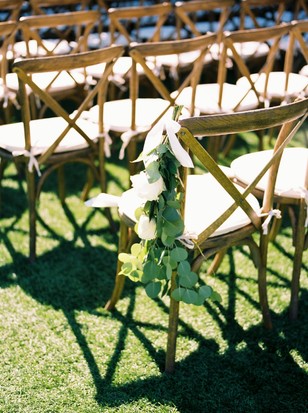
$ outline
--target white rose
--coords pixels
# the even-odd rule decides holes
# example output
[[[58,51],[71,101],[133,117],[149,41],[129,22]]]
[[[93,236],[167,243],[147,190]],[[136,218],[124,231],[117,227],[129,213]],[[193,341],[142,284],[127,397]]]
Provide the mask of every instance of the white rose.
[[[139,238],[146,240],[151,240],[155,238],[156,236],[156,223],[154,219],[150,220],[148,216],[145,215],[141,215],[138,222],[138,229],[137,231]]]
[[[149,183],[145,172],[143,171],[138,174],[130,177],[132,185],[136,192],[137,196],[144,200],[149,201],[157,200],[159,196],[165,189],[165,185],[161,176],[157,181],[153,183]]]

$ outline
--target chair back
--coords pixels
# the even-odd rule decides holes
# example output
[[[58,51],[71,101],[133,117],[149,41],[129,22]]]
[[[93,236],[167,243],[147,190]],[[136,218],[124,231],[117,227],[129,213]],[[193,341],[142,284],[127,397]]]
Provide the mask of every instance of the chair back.
[[[75,53],[87,50],[87,40],[89,35],[95,24],[99,21],[100,15],[99,11],[77,11],[79,12],[61,13],[56,13],[47,15],[27,16],[20,19],[19,26],[26,47],[22,49],[25,57],[49,56],[62,54]],[[18,42],[15,46],[15,50],[17,54]]]
[[[33,14],[38,14],[36,15],[44,14],[48,14],[52,13],[78,11],[82,10],[86,10],[89,4],[89,0],[61,0],[63,1],[57,0],[29,0],[30,6]]]
[[[174,13],[175,12],[178,36],[181,39],[183,30],[187,32],[187,37],[193,37],[202,35],[209,32],[216,33],[219,40],[221,34],[225,28],[233,8],[235,4],[235,0],[196,0],[187,2],[176,1]]]
[[[103,138],[103,104],[105,100],[108,86],[108,78],[112,70],[113,65],[117,59],[123,54],[123,47],[119,46],[113,46],[107,48],[94,51],[86,52],[75,54],[20,60],[13,64],[13,71],[18,75],[19,83],[19,91],[24,128],[25,140],[25,150],[32,153],[36,143],[32,141],[31,136],[32,127],[31,106],[29,88],[34,96],[45,104],[51,112],[52,118],[56,117],[59,121],[59,127],[52,125],[53,131],[52,144],[42,153],[40,153],[37,160],[39,164],[47,161],[56,152],[69,150],[71,144],[70,139],[70,134],[78,135],[80,143],[77,147],[89,147],[93,149],[99,137]],[[54,71],[58,73],[65,72],[72,78],[75,72],[84,69],[88,66],[99,63],[105,63],[105,67],[100,78],[91,90],[85,90],[84,98],[76,109],[66,105],[65,102],[60,102],[45,88],[40,87],[34,75]],[[95,122],[88,121],[83,113],[91,107],[94,99],[97,99],[99,110],[99,115]],[[67,140],[67,145],[62,144],[65,139]]]
[[[292,28],[292,24],[281,24],[281,25],[265,28],[246,30],[240,30],[233,32],[225,33],[223,41],[224,47],[220,63],[220,75],[224,80],[227,75],[227,69],[224,63],[228,56],[232,59],[233,65],[233,74],[237,84],[243,86],[247,93],[253,91],[259,100],[261,106],[275,100],[275,96],[279,84],[284,86],[283,93],[276,99],[280,102],[287,98],[286,94],[290,63],[290,59],[294,60],[294,50],[290,48],[289,39],[289,35]],[[261,59],[257,64],[251,66],[245,56],[245,48],[251,57],[252,56],[251,47],[256,58],[258,56],[260,44],[267,45],[268,50],[266,56],[262,54]],[[269,89],[269,81],[272,72],[280,72],[281,74],[277,84]],[[287,40],[289,50],[284,59],[281,50],[281,44]],[[241,83],[237,80],[242,77]],[[256,88],[257,84],[263,85]]]
[[[0,7],[1,21],[6,21],[13,20],[18,21],[19,17],[20,19],[21,10],[24,4],[24,0],[0,0]]]
[[[187,149],[220,184],[229,194],[233,200],[223,213],[199,235],[197,243],[201,246],[229,217],[239,207],[245,212],[255,227],[260,230],[262,222],[261,214],[258,215],[247,200],[248,195],[252,193],[265,173],[269,172],[268,184],[264,195],[261,213],[266,215],[272,208],[275,183],[281,157],[285,148],[303,123],[307,116],[308,110],[308,99],[304,99],[285,105],[251,111],[227,114],[193,117],[180,120],[181,129],[178,134],[179,139],[184,143]],[[262,130],[274,127],[278,129],[273,155],[265,166],[246,189],[240,192],[221,167],[214,161],[198,138],[204,138]],[[183,168],[182,182],[187,180],[187,168]],[[203,196],[211,196],[209,193]]]
[[[172,4],[165,2],[167,3],[158,4],[147,6],[147,5],[127,7],[108,8],[108,17],[110,20],[110,24],[109,28],[111,41],[112,44],[118,44],[119,43],[129,45],[133,42],[146,42],[159,41],[167,38],[171,38],[175,31],[175,27],[171,30],[171,34],[165,35],[163,31],[163,26],[171,16],[173,9]]]
[[[140,44],[135,45],[130,48],[129,53],[133,60],[132,72],[130,90],[130,97],[134,103],[140,93],[136,66],[140,63],[146,76],[155,90],[156,94],[170,103],[169,105],[157,120],[166,113],[169,108],[174,105],[178,97],[186,86],[192,85],[194,89],[199,82],[204,68],[204,63],[207,56],[210,55],[210,49],[216,40],[216,34],[208,34],[194,38],[170,41],[157,42]],[[186,64],[188,68],[187,72],[181,79],[178,86],[177,91],[173,93],[173,87],[167,84],[163,76],[160,77],[156,71],[150,68],[147,63],[149,58],[156,63],[161,56],[172,56],[180,61],[182,56],[186,59]],[[133,112],[132,129],[134,129],[135,114]],[[157,69],[159,73],[161,69],[158,65]],[[194,96],[192,96],[192,101],[194,100]]]
[[[12,44],[14,43],[14,41],[18,25],[16,21],[9,21],[5,22],[0,22],[0,74],[1,78],[0,93],[0,97],[1,105],[3,109],[4,113],[4,119],[7,123],[9,120],[9,113],[8,109],[11,101],[15,101],[15,94],[10,93],[7,87],[6,78],[7,74],[9,70],[9,63]]]
[[[269,26],[276,25],[282,22],[283,15],[286,9],[286,0],[242,0],[240,3],[240,23],[239,30],[265,27]]]

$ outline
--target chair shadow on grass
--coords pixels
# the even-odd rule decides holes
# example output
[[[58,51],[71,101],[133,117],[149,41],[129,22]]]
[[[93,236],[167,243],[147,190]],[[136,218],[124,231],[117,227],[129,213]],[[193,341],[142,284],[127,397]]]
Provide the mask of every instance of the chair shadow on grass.
[[[156,331],[167,336],[166,328],[156,322],[144,323],[135,320],[133,316],[136,303],[135,285],[128,282],[123,293],[128,303],[126,311],[116,310],[111,314],[102,309],[112,290],[116,263],[116,247],[109,251],[101,246],[93,248],[88,238],[87,220],[81,225],[76,222],[67,205],[64,210],[74,229],[74,239],[69,242],[60,237],[58,246],[37,259],[36,263],[30,266],[26,257],[16,252],[9,239],[3,231],[3,240],[14,261],[0,268],[0,287],[5,287],[15,283],[38,302],[63,312],[80,348],[90,371],[96,391],[96,402],[103,407],[116,408],[145,398],[153,404],[175,407],[182,413],[199,412],[274,412],[303,413],[307,407],[307,399],[308,377],[293,357],[300,357],[304,361],[308,359],[308,310],[308,292],[304,288],[301,295],[301,317],[298,322],[290,323],[286,312],[273,315],[274,329],[270,332],[264,331],[261,325],[254,325],[247,329],[240,325],[235,318],[236,297],[240,294],[254,306],[258,308],[258,303],[241,288],[232,254],[229,254],[230,273],[217,275],[228,286],[228,300],[225,305],[205,303],[204,310],[210,314],[213,323],[217,323],[228,348],[222,353],[215,340],[206,338],[180,318],[179,335],[197,343],[197,349],[192,351],[185,359],[178,361],[174,375],[160,374],[131,380],[122,384],[114,385],[114,378],[128,334],[134,335],[157,366],[158,372],[163,370],[165,353],[157,349],[141,330]],[[101,319],[112,317],[120,324],[116,345],[104,375],[100,371],[100,360],[96,359],[76,316],[81,310]],[[107,230],[101,232],[106,242],[116,246],[116,236]],[[167,316],[168,308],[163,301],[156,300],[157,305]],[[83,246],[76,245],[77,240],[82,240]]]

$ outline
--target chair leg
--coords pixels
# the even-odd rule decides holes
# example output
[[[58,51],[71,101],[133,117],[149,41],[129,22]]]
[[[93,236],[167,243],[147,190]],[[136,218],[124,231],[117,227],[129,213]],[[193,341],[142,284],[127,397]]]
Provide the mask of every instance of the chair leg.
[[[170,297],[169,321],[168,330],[167,346],[165,364],[165,373],[173,373],[175,368],[176,343],[177,337],[178,324],[179,314],[179,302]],[[175,277],[176,279],[176,273],[173,273],[171,281],[171,293],[176,287]]]
[[[217,272],[218,269],[227,251],[227,248],[225,248],[216,253],[214,257],[212,262],[207,271],[207,275],[211,275]]]
[[[307,208],[305,200],[301,198],[299,209],[296,228],[296,232],[294,235],[294,239],[295,251],[294,255],[292,276],[291,285],[291,295],[289,311],[289,316],[291,320],[297,319],[298,313],[298,301],[299,297],[300,277],[303,253],[305,241],[305,223]]]
[[[122,293],[124,287],[125,281],[125,275],[119,274],[121,269],[122,264],[118,259],[117,264],[115,282],[114,288],[111,296],[104,308],[109,311],[114,309]],[[120,229],[118,249],[118,255],[122,252],[127,252],[129,243],[129,234],[130,230],[125,223],[124,224],[121,220]]]
[[[260,264],[258,270],[258,280],[259,298],[263,319],[264,326],[268,329],[272,329],[272,324],[271,317],[269,309],[267,291],[267,282],[266,278],[267,274],[267,265],[268,245],[269,239],[268,235],[260,234]]]
[[[29,172],[27,168],[26,172],[27,180],[28,206],[29,208],[29,258],[31,262],[34,262],[36,258],[36,217],[37,213],[36,208],[36,193],[35,176],[35,172]]]

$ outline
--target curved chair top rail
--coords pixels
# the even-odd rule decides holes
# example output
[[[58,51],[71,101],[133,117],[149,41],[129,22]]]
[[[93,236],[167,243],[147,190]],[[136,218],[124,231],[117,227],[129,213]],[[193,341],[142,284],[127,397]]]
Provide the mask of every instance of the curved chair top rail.
[[[280,125],[283,123],[289,122],[303,115],[308,112],[308,98],[284,105],[263,109],[259,109],[234,113],[214,115],[206,115],[197,117],[193,117],[180,120],[179,122],[183,128],[187,128],[194,136],[216,136],[226,134],[237,133],[250,130],[260,130]]]
[[[16,72],[20,70],[30,73],[55,71],[70,70],[85,67],[92,64],[96,64],[100,58],[100,63],[104,63],[113,59],[115,59],[124,53],[124,47],[114,45],[107,48],[74,54],[66,55],[62,55],[60,60],[59,56],[41,57],[32,58],[16,61],[13,65],[12,70]]]
[[[19,21],[19,26],[25,25],[29,25],[33,28],[38,28],[56,25],[65,24],[69,21],[71,25],[78,24],[82,24],[86,25],[87,23],[99,20],[100,16],[100,12],[97,10],[84,10],[82,11],[77,11],[66,13],[57,13],[46,15],[33,15],[21,17]]]

